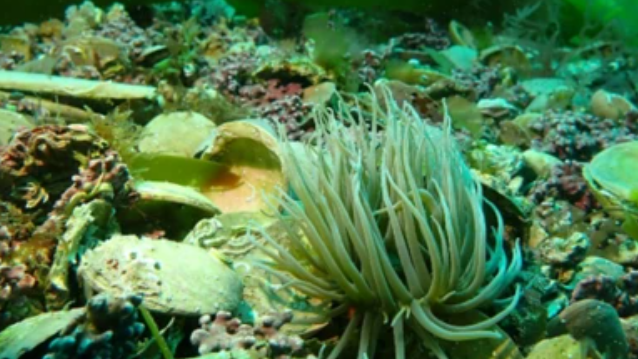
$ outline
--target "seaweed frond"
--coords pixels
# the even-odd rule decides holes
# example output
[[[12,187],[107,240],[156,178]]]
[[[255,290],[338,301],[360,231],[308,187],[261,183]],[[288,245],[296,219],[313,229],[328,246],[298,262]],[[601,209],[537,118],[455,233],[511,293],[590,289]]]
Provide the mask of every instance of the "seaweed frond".
[[[106,116],[95,116],[91,122],[91,126],[96,135],[107,141],[112,149],[117,152],[124,163],[130,164],[137,152],[135,147],[139,138],[142,128],[131,119],[132,111],[127,111],[121,112],[117,109]]]

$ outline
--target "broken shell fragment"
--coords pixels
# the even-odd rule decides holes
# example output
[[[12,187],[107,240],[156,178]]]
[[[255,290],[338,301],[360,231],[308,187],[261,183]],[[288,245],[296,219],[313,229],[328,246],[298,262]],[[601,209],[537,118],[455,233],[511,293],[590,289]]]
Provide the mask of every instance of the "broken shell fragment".
[[[505,118],[514,118],[520,110],[510,103],[505,99],[501,98],[494,98],[492,99],[483,99],[478,102],[476,106],[484,116],[485,116],[499,120]]]
[[[323,105],[327,103],[335,96],[337,92],[337,88],[335,83],[331,82],[324,82],[319,84],[308,87],[303,90],[303,99],[304,103],[315,105]]]
[[[144,128],[140,136],[140,141],[138,145],[140,152],[152,154],[162,154],[189,157],[194,157],[197,151],[200,150],[206,139],[213,135],[216,127],[213,121],[198,113],[197,112],[177,112],[161,114],[152,119]]]
[[[150,201],[165,202],[190,206],[200,209],[212,215],[220,213],[220,211],[211,200],[192,188],[165,182],[144,181],[135,183],[134,188],[139,195],[142,201]]]
[[[6,54],[14,53],[20,55],[24,61],[29,61],[32,57],[31,45],[31,41],[28,36],[24,35],[0,35],[0,51]]]
[[[221,311],[234,311],[241,301],[243,288],[240,278],[222,260],[203,249],[192,245],[161,239],[139,238],[135,236],[116,235],[96,248],[87,252],[82,259],[78,273],[80,279],[89,295],[94,292],[106,292],[114,295],[135,294],[144,296],[144,305],[149,310],[168,314],[194,316]]]
[[[152,66],[170,56],[170,52],[166,46],[162,45],[156,45],[144,49],[134,61],[139,64],[145,66]]]
[[[616,120],[624,118],[626,114],[632,111],[636,111],[636,106],[623,96],[600,89],[592,95],[590,102],[591,111],[595,115],[604,118],[612,119]]]
[[[485,123],[483,115],[480,108],[472,101],[470,101],[463,97],[457,95],[446,98],[447,108],[452,119],[452,125],[456,128],[461,128],[466,130],[475,138],[479,138],[483,132]]]
[[[540,120],[542,118],[542,114],[536,113],[523,113],[515,118],[515,119],[512,121],[522,129],[526,131],[530,130],[535,122]]]
[[[120,209],[117,213],[117,218],[121,226],[129,233],[143,234],[150,233],[160,233],[165,237],[177,240],[183,238],[199,220],[220,214],[220,209],[208,198],[194,188],[168,182],[148,181],[139,181],[133,185],[139,199],[130,207]]]
[[[451,39],[454,44],[467,47],[474,49],[477,49],[476,41],[471,31],[465,26],[456,20],[452,20],[449,24],[448,28]]]
[[[259,79],[266,80],[270,80],[274,79],[281,80],[282,83],[287,83],[286,79],[293,79],[304,87],[318,84],[328,79],[326,71],[310,59],[305,57],[298,57],[290,59],[276,59],[265,63],[253,72],[252,76]]]
[[[567,60],[578,59],[589,59],[597,57],[601,58],[608,59],[614,56],[620,51],[618,43],[610,41],[594,41],[589,43],[578,49],[569,52],[567,56]]]
[[[45,93],[55,95],[95,99],[114,99],[131,100],[140,99],[153,100],[157,99],[157,95],[156,88],[152,86],[136,85],[107,81],[97,81],[34,73],[15,71],[0,71],[0,89],[15,91],[21,91],[39,93]]]
[[[260,212],[234,212],[232,213],[225,213],[213,218],[206,218],[200,221],[184,239],[184,243],[195,245],[206,249],[213,248],[233,260],[242,258],[244,254],[250,251],[255,247],[254,243],[250,240],[250,231],[251,223],[258,223],[266,228],[271,225],[277,220]]]
[[[513,68],[522,72],[526,72],[531,68],[531,64],[527,56],[521,47],[514,45],[496,45],[481,51],[479,58],[482,64],[492,67],[499,65]]]
[[[128,56],[124,45],[116,41],[107,38],[96,36],[77,36],[66,41],[56,50],[57,56],[67,56],[75,66],[93,66],[101,70],[108,70],[112,73],[122,71],[127,64],[128,60]]]
[[[85,313],[85,308],[79,308],[68,311],[64,311],[43,313],[14,324],[3,330],[0,334],[0,358],[7,358],[14,359],[19,357],[35,348],[66,328]]]
[[[385,69],[385,78],[392,80],[397,80],[410,85],[430,86],[440,81],[451,81],[452,79],[446,74],[428,66],[423,66],[409,62],[393,61],[388,63]]]
[[[531,136],[526,129],[525,129],[514,120],[504,120],[499,123],[499,138],[503,144],[517,146],[517,147],[526,148],[530,146],[532,141],[532,137]]]
[[[617,214],[619,209],[630,207],[636,207],[638,203],[636,203],[638,191],[638,141],[633,141],[612,146],[597,154],[590,163],[584,168],[583,173],[585,179],[601,204],[611,212]]]
[[[99,228],[106,228],[115,226],[112,222],[114,212],[111,204],[103,200],[95,200],[75,208],[66,224],[66,230],[61,237],[56,249],[53,262],[46,281],[46,303],[48,309],[61,309],[67,304],[70,298],[70,286],[72,266],[77,264],[77,259],[83,248],[88,248],[94,246],[93,241],[99,240]]]
[[[523,160],[526,166],[530,168],[536,175],[542,178],[547,178],[550,174],[553,167],[558,165],[562,163],[561,160],[551,155],[544,152],[539,151],[532,149],[530,149],[523,152],[522,155]]]

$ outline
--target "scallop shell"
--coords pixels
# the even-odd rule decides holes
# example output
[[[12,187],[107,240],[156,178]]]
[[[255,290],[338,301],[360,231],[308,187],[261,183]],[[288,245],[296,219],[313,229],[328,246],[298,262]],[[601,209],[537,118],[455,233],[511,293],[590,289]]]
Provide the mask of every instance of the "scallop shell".
[[[637,206],[631,203],[631,196],[633,192],[637,190],[638,178],[638,141],[633,141],[612,146],[597,154],[588,166],[584,167],[583,174],[585,178],[596,197],[602,205],[611,210],[612,214],[623,214],[617,210],[630,205]]]
[[[263,194],[275,196],[280,188],[286,188],[286,183],[282,170],[283,164],[279,154],[279,141],[274,131],[267,122],[259,120],[245,120],[226,123],[218,127],[216,134],[202,155],[202,159],[209,160],[227,166],[228,171],[218,176],[208,189],[201,191],[216,204],[224,213],[231,212],[247,212],[270,211],[270,207],[264,200]]]
[[[221,311],[232,311],[237,309],[242,298],[243,287],[239,276],[221,260],[204,249],[194,246],[162,239],[154,240],[132,236],[117,235],[98,247],[86,253],[82,259],[78,273],[87,292],[107,292],[115,295],[130,294],[138,294],[144,296],[144,304],[149,310],[168,314],[194,316]]]

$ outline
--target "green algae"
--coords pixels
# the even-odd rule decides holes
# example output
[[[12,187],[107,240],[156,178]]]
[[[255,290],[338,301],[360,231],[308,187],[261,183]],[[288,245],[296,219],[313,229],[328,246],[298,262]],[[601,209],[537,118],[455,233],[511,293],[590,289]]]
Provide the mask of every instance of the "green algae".
[[[168,155],[158,154],[138,154],[129,162],[129,168],[133,176],[137,179],[148,181],[163,181],[199,189],[209,184],[226,171],[226,166],[216,162],[205,160]]]

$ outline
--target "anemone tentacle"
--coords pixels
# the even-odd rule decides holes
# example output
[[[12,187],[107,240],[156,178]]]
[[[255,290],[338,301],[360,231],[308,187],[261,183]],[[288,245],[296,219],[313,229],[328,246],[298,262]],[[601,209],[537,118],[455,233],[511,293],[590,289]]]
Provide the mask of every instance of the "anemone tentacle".
[[[313,145],[302,147],[290,142],[283,143],[281,153],[290,189],[273,203],[283,209],[280,216],[294,221],[301,230],[287,228],[293,255],[262,231],[264,237],[272,249],[265,249],[274,262],[272,270],[305,294],[340,301],[341,306],[356,308],[354,316],[329,358],[337,358],[361,326],[358,358],[372,358],[379,332],[385,323],[391,326],[395,343],[395,358],[406,358],[406,335],[411,333],[438,358],[447,358],[437,341],[444,340],[458,341],[501,337],[492,327],[515,308],[520,295],[520,288],[507,300],[504,309],[492,317],[467,325],[453,325],[445,321],[447,315],[466,312],[492,303],[509,287],[520,270],[522,261],[518,243],[512,247],[509,260],[503,237],[503,221],[497,208],[483,197],[480,185],[464,162],[451,132],[451,119],[446,115],[442,131],[429,125],[409,106],[399,107],[385,88],[379,98],[373,95],[366,107],[369,122],[363,121],[363,104],[346,105],[343,99],[335,110],[321,109],[314,114],[317,129]],[[497,221],[495,228],[487,228],[484,207],[492,211]]]

